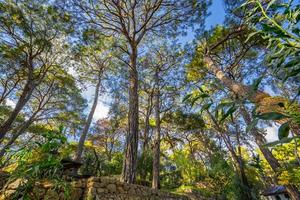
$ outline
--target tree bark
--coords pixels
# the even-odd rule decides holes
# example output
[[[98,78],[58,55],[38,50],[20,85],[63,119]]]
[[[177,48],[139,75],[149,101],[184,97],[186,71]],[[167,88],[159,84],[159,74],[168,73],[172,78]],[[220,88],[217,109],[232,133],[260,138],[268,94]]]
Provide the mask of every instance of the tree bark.
[[[84,143],[86,139],[88,131],[90,127],[93,117],[94,114],[98,103],[98,101],[100,90],[101,79],[101,74],[98,78],[98,81],[95,87],[95,91],[93,103],[92,107],[90,111],[86,122],[81,136],[78,144],[77,151],[75,156],[75,160],[78,161],[80,161],[82,156],[82,154],[84,147]]]
[[[15,107],[11,113],[8,118],[0,127],[0,144],[9,130],[10,132],[13,123],[22,109],[29,100],[33,92],[35,87],[34,82],[32,79],[33,78],[28,78],[20,97]]]
[[[226,76],[222,70],[215,66],[215,65],[213,61],[209,56],[205,56],[204,61],[207,66],[208,70],[210,70],[216,77],[218,79],[229,89],[236,94],[242,97],[247,98],[259,106],[264,107],[259,109],[262,110],[269,110],[270,108],[265,109],[263,103],[262,103],[264,99],[270,97],[270,95],[264,92],[259,91],[255,91],[250,87],[237,82],[227,77]],[[275,172],[279,171],[280,166],[277,160],[267,148],[263,147],[263,143],[261,143],[261,138],[258,138],[260,134],[255,134],[257,138],[256,137],[256,141],[258,144],[260,149],[270,165]],[[298,190],[296,186],[290,185],[286,185],[287,190],[292,200],[300,200],[300,195]],[[287,122],[286,121],[286,120],[282,120],[284,121],[275,121],[281,123]],[[277,110],[279,106],[278,104],[277,107],[274,107],[273,110]],[[292,127],[293,129],[297,129],[298,128]]]
[[[153,93],[149,94],[148,100],[147,104],[148,102],[145,118],[145,126],[143,138],[142,151],[142,159],[144,159],[145,161],[147,151],[149,150],[149,142],[150,122],[150,118],[152,106],[152,94]],[[142,168],[141,171],[141,175],[140,173],[141,180],[146,181],[147,175],[147,170],[146,168]],[[143,160],[142,161],[143,163]]]
[[[207,111],[216,128],[219,133],[219,134],[225,143],[226,146],[230,153],[234,163],[235,163],[236,169],[238,171],[237,175],[238,173],[241,182],[243,186],[244,198],[248,200],[250,200],[254,199],[251,194],[251,188],[247,177],[245,171],[244,162],[242,157],[237,155],[236,151],[235,150],[228,137],[229,134],[226,134],[226,130],[225,130],[221,127],[220,127],[218,123],[213,116],[209,111]]]
[[[253,199],[251,195],[250,185],[247,177],[245,171],[244,162],[241,156],[238,156],[234,149],[234,148],[230,143],[230,142],[225,134],[222,131],[221,135],[234,161],[237,165],[237,168],[240,179],[243,186],[244,196],[245,199]]]
[[[252,87],[244,85],[243,84],[229,78],[225,75],[223,71],[216,66],[210,56],[205,56],[204,61],[208,70],[214,74],[216,78],[220,80],[224,85],[226,87],[234,93],[240,97],[246,98],[250,100],[252,102],[257,105],[257,111],[261,113],[263,113],[276,112],[285,114],[285,110],[286,108],[280,106],[280,103],[290,102],[287,98],[283,97],[273,97],[267,93],[262,91],[257,91],[252,88]],[[289,124],[292,131],[293,132],[298,135],[300,134],[299,131],[300,128],[298,124],[293,122]],[[278,120],[273,120],[276,122],[280,124],[282,124],[290,120],[286,118]],[[298,111],[300,111],[299,105],[298,107]]]
[[[0,151],[0,159],[4,156],[7,150],[18,138],[21,134],[23,134],[24,131],[33,123],[34,119],[38,112],[35,112],[20,128],[16,133],[14,133],[10,139],[7,144],[6,143],[4,147],[3,145],[3,147]]]
[[[222,70],[215,66],[214,62],[212,60],[209,56],[207,56],[204,58],[204,62],[206,63],[208,70],[212,72],[216,77],[218,79],[224,84],[224,86],[231,90],[233,93],[237,94],[242,97],[246,97],[250,100],[255,103],[259,103],[262,99],[266,97],[270,97],[270,95],[264,92],[258,91],[254,91],[251,87],[247,86],[246,86],[227,77]]]
[[[145,118],[145,123],[144,136],[144,140],[142,148],[142,151],[145,152],[148,148],[149,137],[150,127],[150,118],[152,107],[152,97],[153,99],[152,91],[149,95],[147,104],[148,102]]]
[[[155,120],[156,124],[155,135],[154,143],[153,156],[153,172],[152,187],[153,189],[157,189],[159,188],[159,184],[160,164],[160,139],[161,135],[160,118],[160,100],[159,81],[159,71],[157,70],[155,74],[155,82],[156,86],[155,97]]]
[[[129,130],[127,134],[126,143],[125,155],[122,172],[121,181],[129,183],[134,183],[136,178],[137,159],[138,141],[138,124],[139,126],[138,119],[139,119],[138,114],[139,110],[138,87],[138,76],[136,60],[137,60],[137,49],[136,45],[132,44],[131,47],[132,51],[130,56],[129,79],[129,101],[128,126]]]

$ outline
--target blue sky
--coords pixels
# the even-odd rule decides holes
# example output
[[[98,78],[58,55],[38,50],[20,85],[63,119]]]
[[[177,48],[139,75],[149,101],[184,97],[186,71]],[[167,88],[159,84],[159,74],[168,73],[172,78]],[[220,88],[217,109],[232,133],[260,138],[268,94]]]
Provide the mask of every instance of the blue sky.
[[[218,24],[222,24],[224,21],[225,16],[225,12],[223,0],[213,0],[211,5],[208,11],[212,14],[207,18],[205,23],[206,27],[206,29],[208,29]]]
[[[223,0],[212,0],[212,4],[209,8],[209,10],[208,10],[210,14],[207,18],[205,22],[206,30],[210,29],[210,28],[219,24],[223,24],[225,16],[225,12]],[[105,101],[109,101],[106,96],[101,96],[94,115],[93,118],[94,121],[98,120],[98,119],[107,117],[108,111],[109,111],[109,107],[105,104]],[[277,126],[273,124],[272,126],[266,128],[267,133],[267,140],[269,141],[273,141],[277,139],[277,134],[278,126]],[[84,91],[82,92],[83,98],[84,97],[88,100],[89,104],[88,108],[90,108],[92,102],[91,101],[94,91],[93,87],[91,87]],[[180,43],[191,42],[194,38],[194,32],[191,30],[186,36],[180,39]],[[15,102],[11,101],[13,100],[8,99],[7,104],[13,107],[15,106]]]
[[[213,0],[211,5],[208,10],[210,14],[207,18],[205,22],[206,29],[209,29],[214,26],[218,24],[222,24],[224,20],[225,15],[224,6],[223,0]],[[104,103],[100,101],[96,109],[96,111],[94,115],[94,120],[96,120],[100,118],[106,117],[109,109]],[[194,39],[194,34],[191,30],[191,32],[189,32],[187,36],[179,40],[183,43],[191,41]],[[91,88],[91,89],[83,92],[83,96],[87,97],[91,97],[93,94],[93,88]],[[90,100],[90,98],[87,99]]]
[[[223,0],[212,0],[212,4],[209,8],[209,10],[208,10],[210,14],[207,18],[205,22],[206,30],[210,29],[212,27],[223,23],[225,18],[225,10]],[[96,109],[94,116],[94,121],[98,120],[98,119],[106,117],[108,113],[109,109],[109,108],[103,101],[103,97],[105,102],[106,98],[102,96],[102,101],[100,100]],[[277,140],[277,134],[278,128],[279,127],[274,124],[272,124],[272,126],[266,128],[267,133],[266,138],[268,142],[269,142]],[[179,40],[183,43],[192,41],[194,38],[194,33],[191,31],[184,37]],[[93,94],[93,89],[91,88],[84,92],[83,91],[83,96],[88,97],[87,99],[90,100],[90,98]]]
[[[208,12],[211,14],[206,18],[205,23],[205,29],[208,30],[213,27],[219,24],[223,24],[225,17],[225,13],[224,4],[223,0],[212,0],[212,3],[208,10]],[[180,43],[184,44],[189,42],[193,41],[195,34],[195,33],[191,28],[190,31],[188,31],[187,35],[178,39]]]

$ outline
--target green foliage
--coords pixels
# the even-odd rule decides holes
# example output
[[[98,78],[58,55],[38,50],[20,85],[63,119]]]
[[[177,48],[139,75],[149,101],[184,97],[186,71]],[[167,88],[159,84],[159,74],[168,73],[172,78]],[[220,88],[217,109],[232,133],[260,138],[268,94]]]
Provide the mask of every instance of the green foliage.
[[[165,120],[166,122],[173,123],[177,124],[179,129],[182,130],[189,131],[203,129],[204,127],[204,122],[202,118],[199,114],[191,113],[185,113],[182,111],[179,110],[175,112],[167,115],[166,114]]]
[[[278,137],[280,141],[280,143],[285,142],[286,142],[286,140],[282,140],[287,138],[289,134],[290,128],[292,126],[293,126],[292,122],[296,124],[299,124],[298,119],[298,114],[300,113],[296,112],[292,112],[293,108],[290,108],[293,106],[291,106],[286,109],[287,113],[288,114],[284,114],[276,112],[271,112],[260,114],[257,115],[257,114],[254,115],[255,119],[247,126],[247,132],[257,125],[258,121],[258,119],[267,120],[284,120],[282,119],[289,120],[281,125],[278,131]],[[290,113],[297,113],[297,114],[292,114]],[[283,106],[284,108],[284,103]]]
[[[89,148],[85,150],[83,158],[83,165],[80,169],[80,173],[84,175],[106,176],[110,176],[117,175],[121,174],[123,157],[121,152],[117,152],[112,154],[111,158],[108,158],[106,154],[99,152],[98,152],[93,148]]]
[[[159,24],[161,18],[173,17],[168,15],[163,15],[166,10],[174,14],[182,13],[187,15],[187,9],[190,5],[199,12],[205,11],[208,1],[178,1],[187,7],[177,9],[177,1],[173,0],[176,13],[166,7],[153,14],[158,22],[150,20],[145,26],[138,26],[145,19],[137,20],[136,27],[141,27],[140,31],[132,31],[132,26],[119,27],[119,14],[115,15],[97,8],[99,16],[79,10],[72,17],[63,7],[65,3],[48,0],[1,0],[0,8],[0,128],[13,112],[14,108],[5,104],[10,100],[17,103],[28,80],[32,81],[33,90],[25,104],[12,122],[11,128],[0,142],[1,149],[19,132],[19,136],[8,148],[1,161],[4,170],[11,172],[11,181],[19,179],[23,183],[15,197],[23,196],[25,200],[37,182],[47,179],[55,183],[56,189],[63,189],[68,193],[68,186],[63,178],[63,167],[60,160],[75,153],[76,143],[69,145],[67,141],[72,141],[71,134],[77,140],[77,133],[81,133],[90,96],[89,91],[82,97],[83,89],[99,86],[101,95],[108,90],[107,97],[110,108],[107,118],[99,120],[89,130],[82,158],[83,165],[78,174],[98,176],[119,176],[122,172],[123,159],[129,123],[128,118],[133,111],[129,110],[127,89],[135,84],[127,78],[133,74],[127,73],[137,70],[138,76],[133,78],[138,85],[138,133],[147,145],[142,155],[138,151],[137,182],[150,187],[152,179],[154,131],[156,127],[154,94],[159,88],[160,96],[161,138],[160,155],[160,188],[180,192],[194,191],[206,197],[217,199],[243,199],[247,188],[243,188],[237,159],[232,159],[234,150],[242,158],[245,170],[245,175],[250,185],[253,196],[257,198],[262,189],[276,178],[280,184],[293,184],[300,187],[299,152],[298,145],[300,136],[289,137],[289,133],[300,124],[300,115],[297,97],[300,93],[298,86],[300,70],[299,31],[300,6],[291,1],[270,1],[248,0],[238,12],[246,8],[246,24],[233,31],[237,18],[202,33],[195,44],[195,50],[191,55],[192,44],[187,45],[186,51],[181,50],[180,45],[171,45],[171,38],[156,38],[154,34],[146,34],[151,25],[156,29],[153,33],[165,33],[165,29],[160,32],[154,23]],[[255,149],[254,142],[263,141],[263,128],[270,120],[283,122],[278,131],[279,141],[269,143],[261,147],[270,149],[282,166],[275,174],[260,154],[251,160],[248,151]],[[274,91],[278,97],[274,104],[280,108],[265,112],[249,114],[249,120],[243,116],[240,108],[244,108],[246,112],[253,107],[246,95],[240,95],[231,91],[229,86],[243,88],[237,91],[256,92],[264,97],[263,89]],[[150,1],[146,1],[145,8],[142,1],[136,5],[137,14],[144,11]],[[211,69],[203,62],[208,53],[215,64]],[[100,25],[94,23],[104,16],[115,18]],[[81,1],[83,8],[95,9],[89,1]],[[271,96],[259,101],[262,105],[271,103]],[[158,82],[153,80],[153,73],[159,72]],[[272,74],[261,66],[266,64],[271,68]],[[136,69],[129,67],[134,60],[136,56]],[[65,128],[52,129],[62,123]],[[240,5],[240,1],[230,1],[231,4]],[[91,23],[83,23],[82,17],[86,18]],[[190,18],[204,20],[199,15]],[[76,27],[76,34],[72,35],[74,23]],[[283,81],[279,85],[276,81],[278,77]],[[293,97],[290,102],[287,98],[291,93]],[[137,50],[137,55],[132,55],[133,50]],[[99,5],[105,6],[102,1],[98,1]],[[157,48],[156,43],[164,43]],[[124,1],[126,6],[131,1]],[[109,21],[115,25],[108,26]],[[114,34],[120,30],[120,34]],[[283,94],[287,97],[278,96]]]
[[[202,100],[206,98],[210,97],[209,94],[205,93],[202,89],[199,91],[195,91],[192,93],[188,94],[183,98],[183,102],[187,102],[188,103],[192,105],[190,106],[194,106],[195,104],[198,100]]]
[[[163,167],[161,171],[160,179],[160,183],[162,187],[170,190],[172,189],[176,189],[182,186],[182,175],[180,170],[176,168],[175,163],[169,161],[164,164]]]
[[[50,4],[46,4],[50,2],[42,0],[35,1],[31,0],[27,1],[11,1],[7,0],[0,2],[0,10],[1,14],[0,21],[1,26],[2,26],[15,31],[13,33],[8,31],[4,29],[8,36],[16,40],[16,44],[12,43],[1,43],[0,47],[3,51],[2,50],[2,55],[7,59],[14,59],[22,55],[27,49],[30,44],[36,47],[36,49],[43,50],[49,49],[53,46],[51,42],[58,33],[64,31],[69,31],[71,30],[69,14],[62,12],[57,8]],[[39,54],[41,52],[34,52]],[[17,45],[13,46],[12,44]]]
[[[279,140],[282,140],[283,138],[287,138],[289,134],[290,129],[289,124],[289,122],[285,122],[287,123],[282,124],[279,129],[278,132],[278,136]]]
[[[278,120],[288,118],[288,116],[282,114],[277,112],[268,112],[270,113],[265,113],[257,115],[256,116],[257,118],[265,120]]]
[[[251,86],[255,91],[257,91],[259,86],[261,82],[264,77],[265,76],[262,76],[257,79],[255,80],[254,81]],[[250,33],[249,35],[251,35]]]
[[[20,196],[27,197],[37,182],[45,179],[54,182],[56,189],[63,188],[67,196],[69,189],[66,183],[63,179],[63,167],[61,163],[62,159],[68,156],[69,152],[68,150],[67,139],[63,136],[61,127],[59,130],[54,130],[46,132],[40,134],[40,140],[36,140],[34,139],[28,143],[25,147],[19,150],[13,154],[10,166],[6,168],[11,171],[10,181],[20,179],[22,183],[15,195],[19,197]]]
[[[234,105],[228,109],[222,116],[220,120],[220,122],[223,122],[227,117],[231,116],[232,119],[232,117],[234,112],[236,111],[237,107]]]
[[[251,36],[257,34],[261,35],[268,43],[267,48],[270,49],[269,53],[266,59],[269,65],[282,81],[285,81],[290,78],[297,80],[297,76],[299,79],[300,67],[299,55],[300,41],[300,31],[299,27],[300,13],[300,6],[294,1],[269,1],[265,4],[258,0],[248,0],[243,6],[247,11],[248,21],[257,30],[250,35]]]
[[[292,139],[290,138],[282,139],[282,141],[287,140],[283,143],[278,143],[271,146],[273,155],[277,158],[282,167],[280,168],[278,173],[277,174],[279,180],[279,184],[293,184],[299,187],[300,185],[300,181],[299,152],[299,144],[300,140],[299,137],[295,137]],[[266,174],[270,173],[270,169],[267,163],[266,163],[264,159],[262,159],[262,163],[261,161],[263,173]]]
[[[138,160],[137,173],[138,174],[139,174],[138,180],[139,180],[144,184],[142,185],[151,186],[151,184],[150,183],[152,179],[153,161],[153,152],[149,150],[145,150],[140,156]]]
[[[181,172],[181,178],[182,176],[181,184],[186,185],[194,185],[199,179],[201,175],[202,173],[203,175],[203,168],[201,167],[201,163],[192,158],[192,156],[188,150],[187,149],[183,149],[185,150],[175,151],[171,158],[174,162],[177,170]]]

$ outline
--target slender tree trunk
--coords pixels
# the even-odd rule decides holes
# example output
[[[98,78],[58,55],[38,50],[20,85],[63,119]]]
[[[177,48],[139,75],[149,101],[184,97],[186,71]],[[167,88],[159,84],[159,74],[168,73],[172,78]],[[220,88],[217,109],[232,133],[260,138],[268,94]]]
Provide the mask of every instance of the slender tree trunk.
[[[17,139],[20,135],[24,133],[24,132],[33,122],[35,117],[38,112],[35,112],[19,129],[16,133],[14,133],[8,142],[0,151],[0,159],[4,156],[7,150]]]
[[[207,66],[208,70],[210,70],[225,86],[226,87],[239,96],[247,98],[258,105],[263,107],[265,106],[260,104],[264,99],[270,97],[270,95],[264,92],[259,91],[255,91],[250,87],[242,84],[230,79],[224,74],[222,70],[215,66],[215,65],[212,60],[209,56],[205,56],[204,60]],[[263,144],[258,143],[260,149],[265,157],[272,168],[275,172],[279,169],[280,165],[277,166],[277,162],[279,164],[277,160],[272,154],[271,152],[262,146]],[[287,191],[288,189],[289,194],[293,200],[300,200],[300,197],[298,189],[295,186],[291,185],[286,185]],[[282,123],[287,122],[284,120],[283,121],[279,121],[277,122]],[[260,143],[260,141],[259,137],[255,140]],[[274,110],[277,109],[274,106]],[[260,109],[264,111],[264,108]],[[279,105],[276,106],[279,107]],[[269,109],[268,107],[267,110]]]
[[[144,139],[142,147],[142,151],[143,153],[147,151],[148,147],[149,139],[150,126],[149,119],[150,117],[147,112],[145,119],[145,124],[144,135]]]
[[[245,199],[253,199],[252,197],[250,188],[251,188],[247,177],[245,172],[244,163],[244,162],[241,156],[238,156],[233,147],[230,143],[230,142],[227,137],[227,136],[223,134],[225,133],[221,133],[221,135],[234,161],[237,165],[240,179],[243,186],[244,196]]]
[[[148,96],[148,100],[147,104],[148,103],[145,119],[145,123],[144,136],[144,140],[142,148],[142,151],[145,152],[148,148],[149,137],[150,127],[150,118],[152,106],[152,94],[150,94],[149,98]]]
[[[95,91],[93,103],[92,107],[90,111],[86,122],[82,133],[79,141],[75,158],[75,160],[80,161],[81,159],[82,154],[84,147],[84,143],[86,139],[88,131],[90,127],[93,117],[94,114],[98,103],[98,101],[100,90],[101,78],[101,74],[98,78],[98,81],[95,87]]]
[[[225,143],[225,144],[229,151],[237,169],[238,173],[240,180],[243,185],[244,196],[245,200],[249,200],[253,199],[250,188],[251,188],[247,177],[245,172],[244,163],[244,162],[241,156],[238,156],[228,137],[229,134],[226,134],[226,131],[221,127],[220,127],[218,123],[213,116],[209,111],[207,111],[210,116],[220,135]]]
[[[148,99],[148,105],[145,118],[145,122],[144,137],[143,135],[144,139],[142,146],[142,163],[145,159],[145,157],[149,147],[148,146],[149,140],[150,124],[149,120],[151,112],[150,113],[151,106],[149,102],[150,102]],[[147,177],[147,169],[142,167],[140,177],[141,175],[141,180],[143,180],[145,181]]]
[[[29,126],[33,123],[35,119],[38,114],[49,100],[51,99],[49,97],[46,101],[44,96],[43,95],[42,99],[37,108],[32,114],[25,122],[21,124],[21,126],[16,128],[16,130],[13,130],[12,136],[8,142],[4,146],[0,151],[0,158],[3,157],[6,152],[7,149],[17,140],[20,135],[24,133]],[[52,80],[52,82],[46,93],[47,94],[48,94],[52,91],[53,83],[54,83]]]
[[[265,141],[264,137],[260,134],[257,128],[253,128],[251,131],[252,134],[255,138],[255,140],[259,148],[266,160],[269,164],[272,169],[275,173],[279,171],[281,167],[280,163],[278,161],[274,156],[270,150],[266,147],[264,146],[265,142]],[[292,200],[300,200],[300,196],[299,191],[296,186],[288,184],[289,185],[285,185],[290,196]],[[243,108],[241,108],[241,113],[246,123],[249,124],[251,123],[251,118],[248,112]]]
[[[34,90],[35,86],[33,80],[30,78],[29,78],[25,85],[20,97],[15,107],[11,113],[8,118],[0,127],[0,143],[1,143],[8,131],[11,130],[12,125],[15,120],[22,109],[29,100]]]
[[[138,114],[139,110],[138,87],[138,76],[136,60],[137,60],[137,49],[136,45],[131,45],[132,51],[130,57],[131,64],[129,68],[129,112],[128,117],[129,117],[128,121],[129,129],[127,136],[126,143],[125,156],[123,164],[123,168],[122,172],[121,181],[129,183],[134,183],[136,178],[137,159],[138,141]]]
[[[155,75],[155,82],[156,86],[155,97],[155,120],[156,124],[155,135],[154,143],[153,156],[153,172],[152,187],[153,189],[157,189],[159,188],[159,184],[160,164],[160,139],[161,135],[160,118],[160,99],[159,82],[159,78],[158,69]]]
[[[20,80],[19,76],[18,78],[11,87],[12,88],[8,89],[8,83],[12,78],[13,80],[14,75],[18,74],[16,72],[15,74],[9,77],[8,78],[4,85],[4,88],[2,93],[0,97],[0,103],[1,105],[16,87],[20,81]]]
[[[236,94],[237,94],[242,97],[246,97],[250,100],[255,103],[258,103],[263,99],[267,97],[270,97],[270,95],[264,92],[258,91],[254,91],[251,87],[247,86],[244,85],[229,78],[225,75],[223,71],[216,66],[215,65],[211,58],[207,56],[206,58],[205,56],[205,62],[207,66],[207,69],[211,71],[216,77],[218,79],[223,83],[225,87],[226,87]]]
[[[222,83],[222,84],[234,93],[239,96],[248,99],[257,105],[257,110],[261,113],[275,112],[284,113],[285,109],[286,108],[280,107],[280,103],[288,102],[289,100],[288,99],[284,97],[280,98],[272,98],[270,97],[272,96],[265,92],[261,91],[257,91],[252,88],[252,87],[244,85],[241,83],[231,79],[226,76],[223,71],[216,66],[213,61],[208,55],[204,59],[205,62],[208,70],[212,72],[218,80],[219,79]],[[296,134],[297,134],[298,136],[300,127],[297,123],[292,123],[290,126],[292,131]],[[278,120],[273,120],[276,122],[282,124],[288,121],[290,119],[282,119]],[[300,112],[300,109],[298,105],[298,109]]]
[[[242,155],[241,145],[240,140],[240,133],[238,128],[237,127],[237,132],[236,134],[238,146],[238,154],[237,152],[238,160],[241,172],[241,176],[243,181],[244,184],[245,182],[245,188],[247,191],[247,193],[252,200],[253,198],[251,192],[251,187],[246,175],[245,168],[245,163],[243,158]]]

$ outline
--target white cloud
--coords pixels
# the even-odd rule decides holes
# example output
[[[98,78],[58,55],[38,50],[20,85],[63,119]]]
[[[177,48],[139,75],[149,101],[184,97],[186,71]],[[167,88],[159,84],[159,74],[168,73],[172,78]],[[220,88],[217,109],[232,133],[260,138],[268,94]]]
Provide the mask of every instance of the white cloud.
[[[16,105],[17,104],[10,99],[6,99],[6,105],[11,106],[13,109]]]
[[[95,111],[93,118],[94,121],[95,119],[95,121],[101,118],[103,118],[107,117],[109,111],[109,107],[108,107],[101,102],[98,102],[98,104]]]
[[[267,134],[266,136],[267,142],[272,142],[278,140],[278,129],[279,127],[273,123],[272,122],[272,126],[271,127],[267,127],[266,130]]]
[[[93,118],[93,121],[97,121],[98,119],[107,117],[109,111],[109,107],[102,102],[104,102],[106,98],[105,96],[101,96],[101,93],[99,99]],[[95,88],[91,86],[86,89],[88,90],[82,91],[82,95],[88,102],[88,106],[86,110],[87,114],[89,112],[91,107],[93,103],[94,94],[94,90]]]

